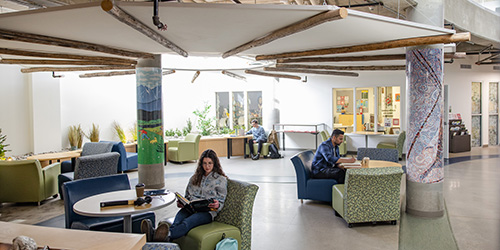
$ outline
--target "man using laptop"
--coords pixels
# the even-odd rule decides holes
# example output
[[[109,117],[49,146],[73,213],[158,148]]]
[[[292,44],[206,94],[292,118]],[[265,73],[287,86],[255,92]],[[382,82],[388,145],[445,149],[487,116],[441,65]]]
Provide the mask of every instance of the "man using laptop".
[[[320,144],[317,150],[312,163],[312,177],[318,179],[335,179],[339,184],[343,184],[345,180],[345,170],[340,163],[353,163],[357,160],[352,157],[350,158],[341,158],[340,155],[338,146],[343,142],[344,136],[344,132],[336,128],[332,133],[330,140],[327,140]]]

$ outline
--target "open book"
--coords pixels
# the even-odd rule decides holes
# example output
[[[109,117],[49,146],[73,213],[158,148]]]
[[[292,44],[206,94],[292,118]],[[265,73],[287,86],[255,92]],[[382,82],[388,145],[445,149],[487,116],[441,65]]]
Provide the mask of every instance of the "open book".
[[[175,192],[177,199],[188,211],[192,213],[201,212],[215,211],[217,209],[214,209],[207,206],[215,201],[212,199],[198,200],[194,201],[190,201],[179,193]]]
[[[356,162],[352,163],[341,163],[341,165],[345,168],[360,168],[362,167],[361,163],[362,162],[357,160]]]

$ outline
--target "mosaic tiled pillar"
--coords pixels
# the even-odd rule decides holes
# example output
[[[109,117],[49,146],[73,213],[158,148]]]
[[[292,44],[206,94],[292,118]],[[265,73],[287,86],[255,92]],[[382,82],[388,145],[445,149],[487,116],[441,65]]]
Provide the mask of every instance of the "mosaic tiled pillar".
[[[444,209],[444,203],[442,191],[444,175],[443,152],[443,121],[444,117],[443,100],[443,48],[423,47],[421,48],[408,48],[406,53],[407,75],[408,109],[407,145],[407,212],[415,215],[429,217],[438,217],[443,215]]]
[[[137,96],[137,115],[138,137],[138,143],[137,147],[138,153],[139,181],[145,184],[147,188],[155,189],[164,187],[164,150],[162,108],[162,79],[161,56],[157,55],[154,59],[143,59],[139,60],[136,70]]]

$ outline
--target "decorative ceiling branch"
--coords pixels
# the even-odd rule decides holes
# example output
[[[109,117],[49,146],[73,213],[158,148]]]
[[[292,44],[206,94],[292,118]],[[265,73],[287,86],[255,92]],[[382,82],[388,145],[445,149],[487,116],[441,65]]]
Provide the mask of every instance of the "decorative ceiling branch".
[[[57,72],[64,71],[68,72],[71,71],[93,71],[114,70],[120,70],[135,69],[135,67],[133,66],[98,66],[96,67],[41,67],[25,68],[21,69],[22,74],[23,73],[44,72],[50,71],[48,72],[57,71]]]
[[[310,56],[315,56],[332,54],[347,53],[369,51],[414,46],[457,42],[468,41],[470,40],[471,36],[469,32],[461,33],[446,35],[431,36],[401,39],[383,42],[361,45],[341,47],[335,48],[321,49],[297,52],[291,52],[267,55],[260,55],[256,56],[256,60],[271,60],[276,59],[297,57]]]
[[[239,80],[246,81],[246,77],[242,76],[226,70],[222,70],[221,73],[228,76]]]
[[[102,0],[101,5],[102,9],[115,18],[131,27],[140,32],[149,38],[155,41],[165,47],[177,53],[182,56],[187,57],[188,53],[184,50],[169,40],[159,34],[154,30],[123,10],[119,7],[109,0]]]
[[[290,75],[282,74],[270,73],[258,71],[252,70],[245,70],[245,73],[248,74],[258,75],[261,76],[279,78],[286,78],[296,80],[301,80],[301,77],[299,76]]]
[[[14,49],[0,48],[0,54],[16,55],[30,57],[54,58],[67,59],[71,59],[87,61],[97,61],[108,62],[111,64],[132,65],[136,65],[137,61],[133,60],[114,57],[89,56],[76,55],[70,54],[66,54],[50,53],[40,52],[28,51],[18,50]]]
[[[266,44],[278,39],[303,31],[323,23],[335,20],[342,19],[346,18],[348,14],[347,9],[343,8],[334,10],[326,11],[301,21],[295,23],[274,31],[268,34],[263,37],[256,39],[232,49],[226,52],[222,55],[222,58],[226,58],[246,50]]]
[[[136,71],[134,70],[129,70],[125,71],[114,71],[106,72],[88,73],[79,75],[80,78],[84,78],[101,77],[120,76],[123,75],[132,75],[136,73]]]
[[[191,83],[195,83],[194,82],[198,77],[200,75],[200,71],[196,71],[194,75],[193,76],[192,81],[191,79]]]
[[[118,49],[113,48],[106,46],[95,44],[66,39],[52,37],[34,34],[0,29],[0,39],[32,43],[48,45],[91,51],[117,55],[128,57],[141,58],[153,58],[153,55],[149,53],[137,52]]]
[[[400,65],[370,66],[341,66],[319,65],[314,65],[292,64],[281,64],[279,63],[275,65],[278,68],[287,68],[292,69],[290,68],[301,69],[312,69],[335,70],[340,70],[345,71],[343,70],[354,71],[368,71],[391,70],[405,70],[406,65]]]
[[[319,71],[315,70],[299,69],[276,68],[269,67],[265,67],[264,70],[266,71],[285,72],[296,73],[315,74],[331,75],[342,76],[347,76],[358,77],[359,75],[358,73],[350,72],[330,71]]]
[[[332,62],[355,61],[362,61],[395,60],[405,60],[405,55],[403,54],[396,54],[392,55],[385,55],[363,56],[359,56],[337,57],[314,57],[300,58],[296,58],[278,59],[277,62],[280,63],[285,63],[308,62]]]
[[[116,63],[107,62],[91,61],[69,60],[40,60],[18,59],[0,59],[0,64],[18,64],[39,65],[117,65],[128,66],[132,66],[134,65],[120,63],[114,64]]]

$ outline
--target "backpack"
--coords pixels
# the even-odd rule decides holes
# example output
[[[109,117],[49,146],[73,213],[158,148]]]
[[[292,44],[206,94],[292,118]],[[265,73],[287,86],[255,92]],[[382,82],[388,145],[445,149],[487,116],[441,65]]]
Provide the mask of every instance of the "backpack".
[[[224,232],[221,239],[216,245],[216,246],[215,250],[238,250],[238,242],[236,239],[228,237],[227,239]]]
[[[280,155],[278,150],[275,144],[270,144],[269,147],[270,156],[268,156],[272,159],[276,159],[281,158],[281,155]]]

